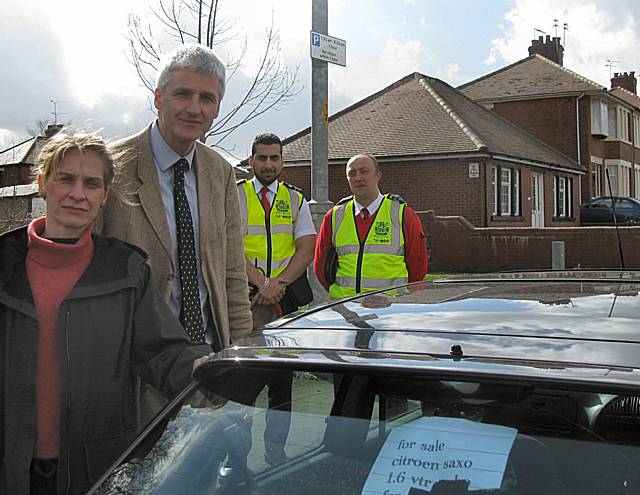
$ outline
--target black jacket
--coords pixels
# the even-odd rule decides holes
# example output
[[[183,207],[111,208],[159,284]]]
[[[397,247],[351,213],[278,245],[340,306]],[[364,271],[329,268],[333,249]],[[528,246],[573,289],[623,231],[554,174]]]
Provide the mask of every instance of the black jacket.
[[[61,394],[60,451],[58,470],[58,494],[84,494],[141,429],[138,410],[139,376],[170,398],[189,383],[193,360],[212,351],[209,346],[192,344],[181,326],[150,284],[150,270],[142,253],[126,243],[94,235],[94,255],[89,265],[73,289],[60,306],[58,324],[58,346]],[[29,494],[29,469],[35,442],[36,406],[36,361],[38,342],[38,323],[26,272],[27,234],[25,228],[0,236],[0,390],[0,418],[3,425],[0,445],[3,460],[0,469],[0,492],[16,495]]]

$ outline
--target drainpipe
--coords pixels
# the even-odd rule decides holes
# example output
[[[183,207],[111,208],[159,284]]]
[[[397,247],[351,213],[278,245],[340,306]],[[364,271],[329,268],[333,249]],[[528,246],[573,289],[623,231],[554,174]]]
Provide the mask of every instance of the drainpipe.
[[[631,163],[632,161],[630,183],[633,183],[634,188],[633,193],[633,197],[638,198],[638,188],[639,184],[636,183],[635,164],[635,148],[638,143],[635,142],[636,130],[636,123],[635,114],[632,109],[631,114],[632,129],[629,130],[632,134],[631,139],[632,144],[631,149]],[[631,191],[629,191],[629,195],[632,196]]]
[[[487,184],[488,176],[488,167],[487,160],[485,160],[481,168],[483,172],[482,173],[483,177],[482,178],[483,184],[482,182],[483,198],[483,227],[488,227],[488,207],[487,203],[488,199],[488,188]]]
[[[579,102],[581,98],[585,96],[585,93],[583,93],[576,98],[576,126],[577,148],[577,162],[581,165],[581,144],[580,135],[579,106]],[[591,180],[591,172],[588,165],[587,170],[589,176],[587,181],[587,185]],[[592,183],[591,188],[590,196],[592,195],[593,185]],[[581,196],[579,199],[579,204],[583,202]]]

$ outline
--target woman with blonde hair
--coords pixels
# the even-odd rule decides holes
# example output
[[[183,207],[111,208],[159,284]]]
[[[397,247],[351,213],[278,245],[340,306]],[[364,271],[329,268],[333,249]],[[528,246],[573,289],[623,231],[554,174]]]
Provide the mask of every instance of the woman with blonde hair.
[[[38,494],[80,494],[86,492],[140,430],[137,394],[140,377],[171,398],[189,382],[194,360],[212,351],[208,345],[194,345],[150,283],[150,271],[143,252],[123,242],[93,234],[94,222],[109,193],[115,175],[113,160],[103,140],[94,134],[59,133],[48,141],[41,153],[37,164],[38,182],[47,207],[47,215],[34,220],[26,227],[9,232],[0,238],[0,417],[2,421],[0,492],[17,495]]]

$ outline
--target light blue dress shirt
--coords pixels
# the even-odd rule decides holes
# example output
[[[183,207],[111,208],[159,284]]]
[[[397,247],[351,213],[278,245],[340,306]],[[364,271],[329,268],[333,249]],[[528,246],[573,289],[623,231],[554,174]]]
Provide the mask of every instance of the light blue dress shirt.
[[[198,209],[197,182],[195,168],[199,165],[194,162],[195,152],[195,145],[186,156],[182,157],[171,148],[161,135],[156,120],[151,131],[151,143],[154,160],[157,167],[162,200],[164,205],[173,249],[173,254],[176,270],[176,276],[173,281],[169,305],[174,314],[179,318],[181,306],[181,291],[177,247],[177,236],[173,190],[174,186],[174,170],[172,166],[181,158],[186,159],[189,164],[189,169],[185,173],[185,190],[190,209],[193,222],[200,302],[203,313],[207,342],[212,342],[208,322],[208,311],[204,311],[207,300],[207,291],[202,272],[200,250],[199,213]]]

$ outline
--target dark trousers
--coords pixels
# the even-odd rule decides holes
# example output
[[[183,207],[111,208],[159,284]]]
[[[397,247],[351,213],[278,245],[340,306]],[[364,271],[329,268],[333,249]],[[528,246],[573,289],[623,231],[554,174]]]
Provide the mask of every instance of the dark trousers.
[[[250,390],[243,391],[242,398],[236,398],[241,404],[254,405],[257,398],[264,387],[268,387],[268,408],[265,413],[265,429],[264,433],[265,455],[272,451],[282,451],[285,446],[289,431],[291,419],[291,400],[293,372],[286,370],[262,370],[259,382],[255,382]],[[252,447],[251,431],[253,424],[253,417],[245,415],[244,409],[240,406],[238,412],[235,416],[234,427],[227,429],[229,450],[228,455],[230,465],[235,468],[247,466],[247,457]]]
[[[57,459],[33,459],[32,462],[30,472],[30,495],[57,495]]]
[[[281,371],[269,371],[269,376],[267,377],[268,395],[268,410],[266,411],[264,436],[265,448],[266,452],[273,449],[283,449],[289,432],[291,419],[291,401],[293,373],[285,370]]]

